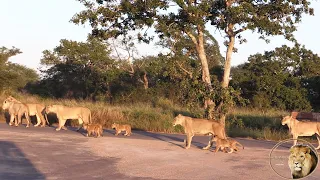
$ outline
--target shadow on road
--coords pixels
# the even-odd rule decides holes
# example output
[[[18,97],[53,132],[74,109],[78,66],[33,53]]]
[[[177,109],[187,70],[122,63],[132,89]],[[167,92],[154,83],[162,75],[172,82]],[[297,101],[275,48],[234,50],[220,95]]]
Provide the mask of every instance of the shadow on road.
[[[14,143],[6,141],[0,141],[0,174],[1,180],[14,180],[12,179],[19,180],[40,180],[45,179],[45,176],[35,168],[28,158],[26,158],[24,154]]]
[[[159,140],[164,141],[173,145],[178,146],[182,148],[185,148],[184,143],[183,145],[184,140],[186,137],[186,135],[179,135],[169,134],[171,135],[155,133],[143,131],[136,131],[133,133],[138,134],[144,136],[150,137]],[[198,137],[193,137],[191,144],[197,147],[198,148],[203,149],[201,148],[207,145],[198,141]],[[182,142],[180,143],[175,143],[177,142]]]

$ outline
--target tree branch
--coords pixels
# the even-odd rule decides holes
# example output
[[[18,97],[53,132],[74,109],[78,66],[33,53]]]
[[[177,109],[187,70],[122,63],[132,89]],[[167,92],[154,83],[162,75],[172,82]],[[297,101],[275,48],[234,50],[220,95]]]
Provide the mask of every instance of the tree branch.
[[[247,27],[244,27],[234,32],[235,35],[244,31],[247,30]]]
[[[181,69],[182,70],[187,74],[188,74],[191,79],[193,78],[193,76],[192,72],[189,71],[182,67],[182,64],[180,64],[177,62],[178,65]]]

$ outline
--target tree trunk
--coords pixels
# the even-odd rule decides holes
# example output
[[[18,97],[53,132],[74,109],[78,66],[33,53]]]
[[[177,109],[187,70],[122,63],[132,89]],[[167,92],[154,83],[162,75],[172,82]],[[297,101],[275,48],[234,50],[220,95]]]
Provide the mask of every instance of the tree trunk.
[[[191,39],[195,45],[196,47],[198,57],[201,63],[202,71],[202,81],[206,84],[206,88],[208,88],[208,90],[212,91],[212,87],[210,75],[207,58],[206,55],[204,46],[204,42],[203,27],[200,26],[200,24],[197,28],[198,33],[198,37],[197,38],[190,32],[186,32],[187,34]],[[204,104],[204,108],[208,108],[209,106],[209,105],[213,104],[213,102],[210,98],[206,98]]]
[[[148,89],[149,85],[148,87],[149,84],[147,76],[147,74],[145,71],[143,77],[144,89]]]
[[[235,37],[233,36],[229,36],[229,41],[227,50],[226,55],[226,59],[224,67],[224,73],[222,85],[223,88],[227,88],[229,84],[230,75],[231,65],[231,59],[233,51],[235,41]]]

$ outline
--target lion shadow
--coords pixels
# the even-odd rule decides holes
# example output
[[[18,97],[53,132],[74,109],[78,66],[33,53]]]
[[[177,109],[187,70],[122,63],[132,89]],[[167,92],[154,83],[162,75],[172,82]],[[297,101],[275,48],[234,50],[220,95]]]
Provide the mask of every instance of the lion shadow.
[[[40,171],[35,168],[31,162],[20,149],[14,143],[6,141],[0,141],[0,162],[1,160],[0,176],[2,180],[10,180],[12,179],[21,180],[47,179],[46,178]]]

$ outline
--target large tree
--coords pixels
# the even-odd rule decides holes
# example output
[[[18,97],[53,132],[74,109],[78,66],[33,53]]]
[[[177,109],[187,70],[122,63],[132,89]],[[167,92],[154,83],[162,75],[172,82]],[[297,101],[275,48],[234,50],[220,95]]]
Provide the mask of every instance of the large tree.
[[[196,51],[198,59],[201,63],[202,80],[206,87],[206,91],[213,91],[205,45],[205,35],[210,24],[219,29],[224,29],[228,39],[226,43],[227,46],[226,59],[224,67],[224,77],[221,85],[224,89],[228,87],[230,73],[232,52],[235,50],[234,46],[236,37],[240,38],[240,42],[246,41],[239,34],[248,29],[255,31],[261,34],[263,38],[270,35],[283,35],[290,40],[294,39],[292,34],[296,29],[295,24],[301,21],[301,17],[303,13],[312,14],[312,9],[309,8],[309,2],[305,0],[298,1],[294,0],[281,0],[277,1],[253,0],[238,1],[232,0],[154,0],[150,1],[146,0],[120,0],[116,1],[104,0],[78,0],[85,5],[86,10],[80,12],[73,17],[72,21],[77,24],[84,24],[88,22],[93,28],[91,35],[105,39],[112,37],[126,36],[133,31],[137,32],[137,36],[141,41],[148,42],[154,38],[148,34],[148,30],[154,28],[160,38],[166,37],[178,39],[182,37],[187,37],[191,40]],[[214,103],[210,99],[206,99],[205,104],[209,105]],[[225,117],[222,117],[223,123]]]
[[[94,39],[89,40],[86,42],[80,42],[62,39],[59,46],[58,46],[52,50],[46,50],[43,52],[43,56],[40,63],[48,68],[43,70],[44,76],[42,83],[48,90],[48,94],[44,95],[51,95],[57,97],[90,98],[95,98],[103,93],[107,93],[108,95],[109,84],[116,75],[117,65],[114,60],[109,57],[110,51],[108,45]]]

